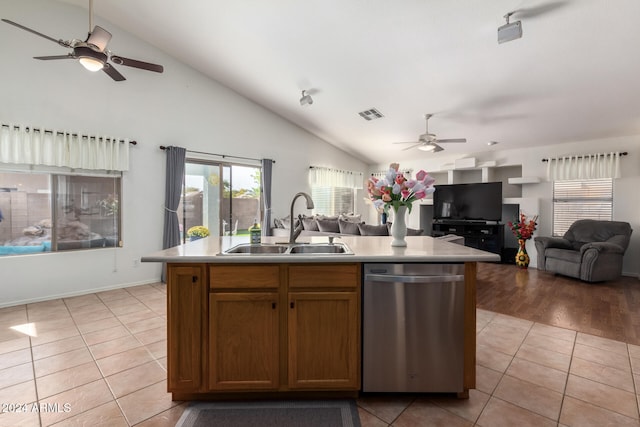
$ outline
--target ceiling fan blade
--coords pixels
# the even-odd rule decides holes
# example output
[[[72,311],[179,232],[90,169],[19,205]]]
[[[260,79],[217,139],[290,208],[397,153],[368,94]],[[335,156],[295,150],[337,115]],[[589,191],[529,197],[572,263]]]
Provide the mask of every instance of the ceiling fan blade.
[[[67,42],[60,39],[55,39],[51,37],[29,28],[17,23],[7,19],[1,19],[1,20],[9,24],[17,27],[24,30],[54,42],[64,47],[71,47],[71,44]]]
[[[150,63],[132,59],[126,58],[120,56],[112,55],[111,60],[116,64],[128,66],[155,72],[162,73],[163,71],[163,66],[161,65]]]
[[[430,152],[436,153],[434,152],[439,152],[445,150],[442,147],[435,143],[431,143],[436,147]]]
[[[410,146],[402,149],[402,151],[406,151],[420,146],[424,144],[422,142],[418,142],[413,145]]]
[[[34,57],[34,59],[43,60],[49,60],[68,59],[75,59],[77,58],[71,53],[66,55],[46,56]]]
[[[107,63],[105,63],[103,69],[101,69],[115,81],[122,81],[126,80],[124,76],[114,68],[114,67]]]
[[[456,139],[437,139],[436,141],[440,143],[465,143],[467,139],[463,138],[458,138]]]
[[[103,53],[105,49],[112,37],[111,33],[101,27],[96,25],[93,30],[90,34],[85,43],[91,44],[95,46]]]
[[[391,144],[416,144],[420,142],[417,141],[408,141],[404,142],[394,142]]]

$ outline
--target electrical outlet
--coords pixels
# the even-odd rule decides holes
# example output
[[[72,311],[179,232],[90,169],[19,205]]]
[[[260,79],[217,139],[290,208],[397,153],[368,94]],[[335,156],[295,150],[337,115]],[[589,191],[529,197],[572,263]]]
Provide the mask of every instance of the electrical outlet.
[[[138,258],[134,258],[132,261],[132,266],[135,268],[139,267],[139,260]]]

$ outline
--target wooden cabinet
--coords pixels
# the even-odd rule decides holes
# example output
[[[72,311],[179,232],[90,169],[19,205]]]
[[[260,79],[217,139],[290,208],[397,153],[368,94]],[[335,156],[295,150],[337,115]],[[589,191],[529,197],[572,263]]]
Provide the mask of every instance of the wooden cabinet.
[[[205,266],[200,264],[168,264],[167,271],[168,332],[168,390],[174,392],[190,392],[203,391],[204,387],[203,376],[203,364],[206,360],[202,357],[205,352],[206,322],[208,310],[208,290]]]
[[[359,358],[360,341],[357,292],[289,292],[288,335],[288,384],[291,389],[359,389]]]
[[[236,390],[240,389],[275,390],[279,387],[279,321],[280,311],[277,292],[235,293],[225,293],[211,292],[209,299],[210,314],[209,333],[209,390]]]
[[[357,390],[360,386],[360,264],[315,264],[313,265],[290,265],[288,271],[288,384],[290,389],[312,389]]]
[[[359,314],[360,264],[345,265],[307,264],[209,265],[210,285],[208,327],[208,391],[227,391],[359,390],[360,382],[360,318]]]

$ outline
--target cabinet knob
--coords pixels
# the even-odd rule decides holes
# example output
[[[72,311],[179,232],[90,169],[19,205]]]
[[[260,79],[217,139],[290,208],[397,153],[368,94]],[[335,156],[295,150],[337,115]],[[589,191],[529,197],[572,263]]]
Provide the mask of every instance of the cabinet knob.
[[[290,303],[290,308],[294,309],[292,308],[294,308],[294,303],[292,300]]]
[[[276,309],[276,302],[272,302],[272,309]]]
[[[198,277],[196,276],[192,276],[192,283],[196,283],[198,279]]]

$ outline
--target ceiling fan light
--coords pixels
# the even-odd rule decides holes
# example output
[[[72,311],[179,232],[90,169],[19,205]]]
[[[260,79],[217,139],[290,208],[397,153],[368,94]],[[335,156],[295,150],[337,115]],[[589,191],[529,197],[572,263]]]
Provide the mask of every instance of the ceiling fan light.
[[[436,146],[432,144],[429,143],[418,146],[417,148],[422,151],[432,152],[433,151],[436,149]]]
[[[81,57],[79,60],[80,64],[81,64],[88,70],[94,72],[100,71],[104,66],[103,62],[97,59],[89,57]]]

